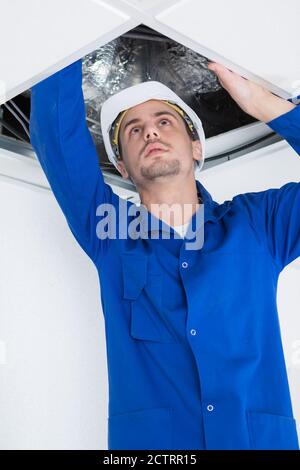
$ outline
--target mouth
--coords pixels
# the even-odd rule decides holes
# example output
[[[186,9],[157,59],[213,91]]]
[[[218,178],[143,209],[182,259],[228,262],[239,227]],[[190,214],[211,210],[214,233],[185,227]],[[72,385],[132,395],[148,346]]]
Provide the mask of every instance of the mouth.
[[[155,155],[161,153],[167,152],[167,149],[162,148],[157,145],[152,145],[147,152],[145,156],[146,157]]]
[[[165,151],[167,150],[159,149],[155,149],[151,150],[151,151],[147,153],[146,157],[147,157],[163,153],[167,152]]]

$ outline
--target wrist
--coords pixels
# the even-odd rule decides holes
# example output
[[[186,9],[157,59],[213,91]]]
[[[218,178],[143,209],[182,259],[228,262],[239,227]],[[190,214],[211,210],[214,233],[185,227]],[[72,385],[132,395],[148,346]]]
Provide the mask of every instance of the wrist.
[[[266,123],[290,111],[296,107],[296,105],[292,103],[274,95],[272,93],[268,93],[264,99],[260,100],[261,101],[254,106],[254,110],[252,114],[255,118],[261,121]]]

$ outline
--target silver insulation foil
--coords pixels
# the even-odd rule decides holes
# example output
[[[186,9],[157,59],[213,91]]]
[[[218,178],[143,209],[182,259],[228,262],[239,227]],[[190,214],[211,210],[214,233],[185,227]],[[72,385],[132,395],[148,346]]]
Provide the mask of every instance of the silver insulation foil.
[[[157,80],[168,86],[193,108],[195,108],[195,96],[202,93],[216,92],[221,88],[215,74],[207,69],[208,60],[192,50],[165,37],[153,36],[147,39],[136,36],[131,37],[129,32],[129,37],[124,35],[110,42],[84,57],[82,61],[83,65],[83,90],[86,107],[87,122],[93,138],[96,145],[103,146],[100,123],[100,112],[103,102],[110,96],[127,87],[149,80]]]

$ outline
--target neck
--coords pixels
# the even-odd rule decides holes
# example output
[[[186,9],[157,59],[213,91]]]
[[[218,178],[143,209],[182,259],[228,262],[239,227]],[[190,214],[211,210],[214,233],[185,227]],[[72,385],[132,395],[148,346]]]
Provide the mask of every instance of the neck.
[[[202,202],[198,197],[196,182],[194,177],[179,185],[178,182],[173,181],[169,183],[164,182],[151,184],[150,187],[140,189],[139,193],[141,202],[146,208],[151,213],[156,217],[162,220],[170,226],[176,226],[188,223]]]

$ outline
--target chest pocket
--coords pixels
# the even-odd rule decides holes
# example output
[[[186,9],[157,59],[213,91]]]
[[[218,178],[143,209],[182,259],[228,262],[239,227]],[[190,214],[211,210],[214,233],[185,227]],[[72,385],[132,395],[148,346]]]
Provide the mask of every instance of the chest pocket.
[[[172,343],[176,342],[176,338],[169,325],[163,311],[162,300],[163,276],[153,264],[147,255],[126,253],[121,255],[123,280],[123,297],[130,301],[130,334],[134,339],[146,341],[150,341],[162,343]]]

